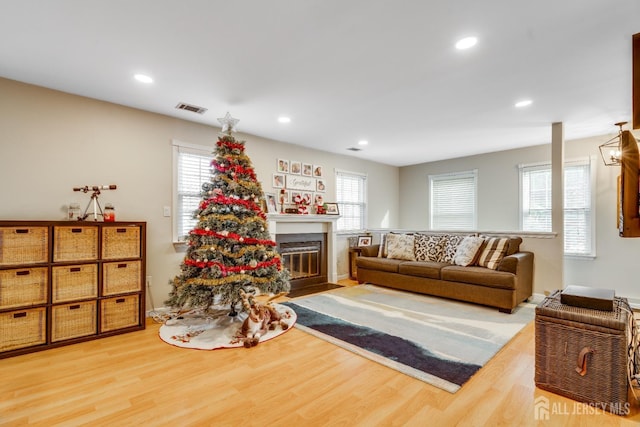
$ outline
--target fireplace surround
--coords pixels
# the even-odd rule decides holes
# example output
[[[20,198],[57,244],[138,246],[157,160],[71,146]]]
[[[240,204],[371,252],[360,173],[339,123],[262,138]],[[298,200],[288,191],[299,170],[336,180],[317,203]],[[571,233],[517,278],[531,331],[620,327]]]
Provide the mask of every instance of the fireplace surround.
[[[325,265],[325,271],[318,267],[318,274],[301,271],[295,273],[300,276],[293,280],[302,279],[301,286],[307,286],[311,284],[324,282],[337,283],[337,273],[336,222],[339,216],[325,215],[268,214],[268,222],[271,239],[277,242],[279,251],[281,242],[294,240],[291,251],[300,253],[300,260],[293,259],[294,267],[298,267],[298,262],[309,262],[309,256],[314,266],[315,260],[312,255],[307,256],[303,254],[313,252],[310,246],[303,242],[308,241],[318,241],[316,237],[307,240],[308,235],[323,236],[319,240],[323,242],[326,262],[320,258],[321,263]],[[289,269],[287,262],[292,263],[291,257],[283,258],[284,266]],[[312,277],[300,277],[307,275]],[[285,254],[289,249],[285,249]]]

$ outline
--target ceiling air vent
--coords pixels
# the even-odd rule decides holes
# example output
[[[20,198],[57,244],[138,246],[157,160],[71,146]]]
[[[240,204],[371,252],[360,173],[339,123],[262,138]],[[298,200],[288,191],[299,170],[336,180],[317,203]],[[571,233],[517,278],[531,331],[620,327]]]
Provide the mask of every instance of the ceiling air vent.
[[[355,147],[351,147],[347,148],[347,150],[354,151],[354,152],[361,151],[362,149]]]
[[[207,108],[199,107],[197,106],[184,103],[178,103],[175,108],[192,112],[200,114],[204,114],[207,110]]]

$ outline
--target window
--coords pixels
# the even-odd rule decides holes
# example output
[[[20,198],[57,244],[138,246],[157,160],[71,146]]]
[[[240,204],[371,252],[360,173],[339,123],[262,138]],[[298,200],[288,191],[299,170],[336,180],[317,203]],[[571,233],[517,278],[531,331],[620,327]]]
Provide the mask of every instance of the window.
[[[366,229],[366,183],[367,179],[366,175],[357,173],[342,171],[336,171],[337,201],[341,217],[337,220],[337,230],[342,232],[349,231],[360,231]]]
[[[594,202],[591,191],[595,174],[593,170],[595,163],[593,159],[566,162],[564,169],[564,255],[584,256],[595,256],[594,232],[593,228],[595,223],[593,216],[595,210],[593,206]],[[537,231],[548,232],[552,231],[551,216],[551,164],[545,164],[520,166],[521,194],[521,228],[525,231]]]
[[[430,198],[430,229],[435,230],[474,230],[477,225],[477,170],[471,171],[429,176]]]
[[[174,173],[174,204],[173,208],[174,224],[174,241],[185,241],[190,231],[197,225],[197,220],[192,217],[202,198],[202,184],[210,180],[211,176],[211,162],[214,157],[210,150],[205,147],[189,144],[173,140]]]

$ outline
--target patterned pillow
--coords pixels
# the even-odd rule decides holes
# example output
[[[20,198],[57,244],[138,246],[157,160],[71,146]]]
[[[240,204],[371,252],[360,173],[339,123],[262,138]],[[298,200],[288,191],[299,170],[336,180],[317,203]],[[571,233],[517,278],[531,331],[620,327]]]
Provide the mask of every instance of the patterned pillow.
[[[505,255],[508,248],[509,238],[498,238],[494,237],[488,239],[484,248],[478,260],[478,265],[496,270],[500,262]]]
[[[417,261],[430,261],[441,262],[444,251],[444,247],[446,243],[446,236],[441,235],[417,234],[415,240],[415,256]]]
[[[466,236],[462,241],[458,247],[455,254],[454,259],[454,264],[461,266],[468,266],[473,264],[480,249],[484,241],[483,237],[470,236]]]
[[[441,263],[442,262],[453,264],[457,249],[460,244],[466,236],[464,235],[448,235],[444,236],[446,240],[445,244]]]
[[[415,239],[413,235],[401,234],[389,234],[387,237],[387,258],[405,260],[415,260],[414,245]]]

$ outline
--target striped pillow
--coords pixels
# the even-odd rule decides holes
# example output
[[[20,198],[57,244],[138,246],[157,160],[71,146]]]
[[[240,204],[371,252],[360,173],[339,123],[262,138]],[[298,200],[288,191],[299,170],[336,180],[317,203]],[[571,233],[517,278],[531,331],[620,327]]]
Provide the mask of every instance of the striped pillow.
[[[478,266],[485,267],[491,269],[496,270],[502,259],[505,255],[508,248],[509,238],[500,238],[494,237],[486,240],[486,244],[478,260]]]

